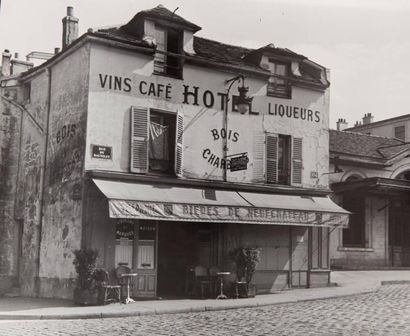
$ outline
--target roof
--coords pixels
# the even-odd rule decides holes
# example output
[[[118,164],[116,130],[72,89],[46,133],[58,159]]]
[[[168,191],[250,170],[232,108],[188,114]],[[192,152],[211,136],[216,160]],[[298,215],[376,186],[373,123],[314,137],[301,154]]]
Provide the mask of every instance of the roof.
[[[394,122],[405,120],[410,120],[410,114],[407,114],[403,115],[378,121],[369,123],[367,124],[363,124],[356,126],[347,128],[346,130],[356,131],[359,130],[372,128],[374,126],[378,126],[389,123]]]
[[[266,77],[270,76],[270,72],[262,67],[251,57],[246,57],[254,53],[258,53],[264,50],[269,51],[268,55],[276,54],[283,57],[287,56],[291,60],[296,59],[300,61],[300,71],[302,76],[296,76],[291,74],[291,80],[294,85],[307,85],[312,88],[324,89],[328,87],[329,83],[321,78],[321,73],[317,70],[325,68],[288,49],[277,48],[272,45],[268,45],[258,49],[252,49],[228,44],[200,37],[194,36],[193,43],[195,54],[184,53],[185,61],[208,66],[210,62],[215,67],[220,67],[237,72],[251,72],[253,75]],[[61,52],[54,56],[48,61],[26,73],[27,74],[33,73],[37,70],[53,61],[66,52],[80,41],[87,37],[97,37],[124,43],[136,47],[144,48],[146,52],[155,52],[155,47],[152,40],[144,40],[141,25],[143,22],[143,18],[147,18],[170,21],[184,29],[189,29],[194,32],[200,29],[200,27],[188,21],[161,5],[157,7],[137,13],[126,25],[115,27],[100,29],[94,32],[88,32],[76,40]]]
[[[158,5],[157,7],[150,9],[141,11],[136,14],[125,26],[125,27],[129,26],[133,26],[143,18],[150,18],[156,20],[161,20],[165,22],[170,22],[184,27],[195,32],[201,29],[201,27],[183,18],[175,13],[177,11],[178,7],[172,12],[162,5]]]
[[[392,179],[388,178],[374,177],[352,181],[339,182],[331,184],[331,188],[333,192],[338,193],[346,193],[348,192],[357,194],[358,193],[370,194],[393,195],[398,195],[402,197],[405,195],[408,196],[410,189],[410,181],[406,180]]]
[[[403,151],[403,147],[410,148],[410,144],[407,144],[398,139],[364,134],[360,133],[345,131],[330,130],[330,140],[329,147],[331,152],[371,157],[378,158],[382,158],[386,157],[378,150],[383,148],[383,151],[388,157],[397,152],[397,146]]]

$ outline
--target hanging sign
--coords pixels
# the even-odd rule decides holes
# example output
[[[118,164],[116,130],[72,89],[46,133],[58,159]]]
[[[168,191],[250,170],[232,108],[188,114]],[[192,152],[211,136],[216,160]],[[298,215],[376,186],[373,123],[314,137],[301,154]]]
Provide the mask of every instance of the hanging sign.
[[[229,167],[231,172],[239,171],[243,170],[247,170],[247,165],[249,161],[249,159],[246,154],[248,153],[243,153],[239,156],[231,157],[229,161]]]
[[[134,224],[133,222],[125,221],[121,221],[117,223],[116,228],[116,239],[121,240],[125,239],[128,240],[134,240]]]

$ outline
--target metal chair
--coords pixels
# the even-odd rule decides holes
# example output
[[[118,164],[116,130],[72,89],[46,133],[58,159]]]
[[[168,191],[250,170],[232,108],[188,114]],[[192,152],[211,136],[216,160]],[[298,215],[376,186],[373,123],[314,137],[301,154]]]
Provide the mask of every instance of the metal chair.
[[[99,303],[103,305],[113,302],[120,302],[120,297],[121,285],[112,284],[109,274],[106,270],[101,268],[95,271],[95,276],[96,286],[99,290]]]
[[[121,289],[121,297],[125,297],[126,296],[125,294],[127,291],[127,287],[128,285],[131,290],[132,293],[133,284],[132,283],[128,283],[127,285],[127,280],[121,276],[124,274],[131,273],[131,269],[127,266],[123,264],[120,263],[118,267],[115,270],[115,274],[117,279],[117,283],[120,285]]]
[[[210,295],[212,291],[211,287],[212,285],[207,268],[201,265],[197,265],[194,270],[195,282],[194,288],[197,290],[200,289],[201,294],[201,298],[205,298],[205,292],[207,292],[209,296]]]

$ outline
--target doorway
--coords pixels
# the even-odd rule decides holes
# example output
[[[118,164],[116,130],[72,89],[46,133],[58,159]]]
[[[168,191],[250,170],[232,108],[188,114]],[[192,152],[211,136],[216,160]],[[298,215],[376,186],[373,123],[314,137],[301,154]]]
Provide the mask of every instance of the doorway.
[[[160,297],[182,297],[188,294],[189,281],[192,277],[192,271],[196,265],[202,265],[208,268],[216,263],[217,259],[217,225],[205,223],[179,222],[159,221],[158,239],[158,281],[157,292]]]
[[[401,202],[397,201],[392,204],[389,213],[389,253],[390,265],[394,267],[410,267],[410,210]]]

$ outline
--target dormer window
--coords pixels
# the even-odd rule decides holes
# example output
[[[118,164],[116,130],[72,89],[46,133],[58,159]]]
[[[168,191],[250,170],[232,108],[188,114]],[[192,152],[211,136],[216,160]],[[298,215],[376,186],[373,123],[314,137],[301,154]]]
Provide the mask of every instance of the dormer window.
[[[180,78],[182,77],[182,61],[179,55],[180,55],[182,48],[181,37],[181,33],[173,30],[160,27],[156,27],[155,32],[155,36],[157,47],[154,59],[154,73],[164,75]]]
[[[289,68],[288,64],[275,61],[269,60],[269,68],[271,73],[271,77],[269,79],[267,90],[267,95],[270,96],[284,98],[291,98],[291,88],[289,80]]]

